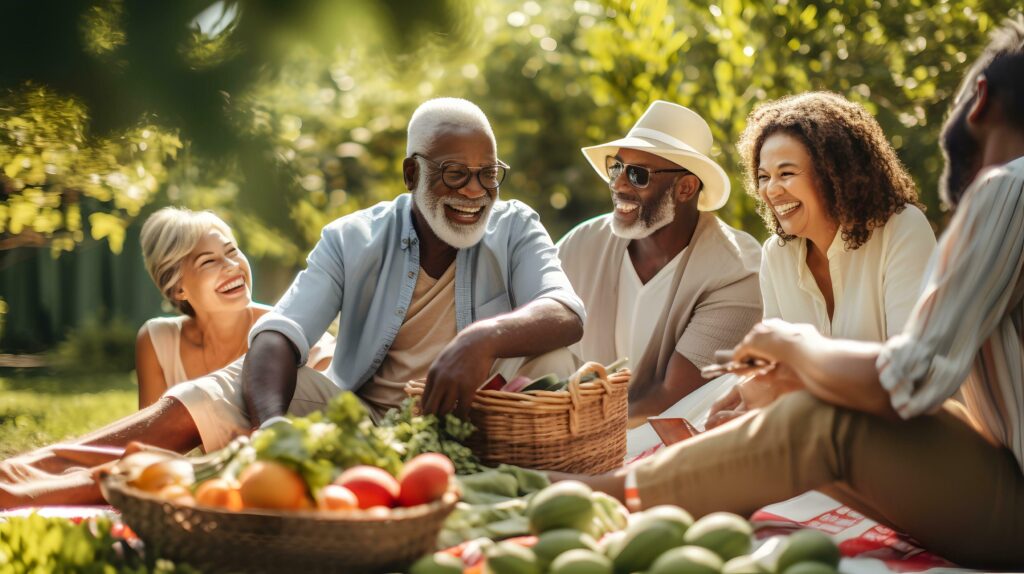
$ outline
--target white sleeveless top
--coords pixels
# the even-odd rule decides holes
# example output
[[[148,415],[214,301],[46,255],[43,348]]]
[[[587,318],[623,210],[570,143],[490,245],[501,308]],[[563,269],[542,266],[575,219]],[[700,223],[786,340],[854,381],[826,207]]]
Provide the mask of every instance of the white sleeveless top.
[[[151,340],[168,388],[188,379],[181,359],[180,344],[182,326],[188,317],[184,315],[173,317],[159,317],[148,320],[145,325]]]
[[[182,325],[189,318],[183,314],[175,317],[159,317],[148,320],[144,325],[149,333],[158,361],[164,376],[164,380],[168,388],[185,381],[189,380],[182,362],[180,345]],[[307,365],[314,368],[322,359],[333,357],[335,338],[329,333],[325,333],[313,348],[311,348]]]

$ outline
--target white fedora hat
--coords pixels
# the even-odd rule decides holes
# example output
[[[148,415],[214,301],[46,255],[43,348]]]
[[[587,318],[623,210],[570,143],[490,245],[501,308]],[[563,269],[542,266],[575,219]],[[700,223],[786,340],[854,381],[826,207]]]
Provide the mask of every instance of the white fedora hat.
[[[599,175],[607,182],[609,178],[606,170],[605,159],[608,155],[614,156],[620,148],[636,149],[662,157],[694,173],[704,183],[697,209],[703,211],[713,211],[725,205],[730,193],[730,182],[723,169],[709,155],[713,142],[711,131],[706,121],[699,115],[686,107],[666,101],[654,101],[624,138],[604,144],[582,148],[582,152]]]

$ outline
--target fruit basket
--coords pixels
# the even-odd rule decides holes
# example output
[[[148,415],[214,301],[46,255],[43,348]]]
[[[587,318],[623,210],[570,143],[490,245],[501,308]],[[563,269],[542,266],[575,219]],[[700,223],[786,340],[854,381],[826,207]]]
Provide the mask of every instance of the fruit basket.
[[[188,563],[209,572],[275,572],[292,571],[315,572],[361,572],[400,571],[417,558],[433,550],[444,520],[453,509],[458,497],[453,488],[438,501],[406,508],[357,510],[341,513],[327,513],[316,511],[272,511],[250,510],[235,512],[202,506],[180,505],[128,485],[123,476],[107,475],[99,483],[108,502],[122,512],[124,520],[159,556]]]
[[[527,468],[591,474],[610,471],[622,466],[626,451],[626,437],[628,413],[628,389],[631,376],[628,369],[606,374],[602,366],[598,376],[589,381],[580,381],[593,371],[590,362],[570,378],[565,390],[516,392],[496,390],[477,391],[469,417],[478,430],[469,439],[468,444],[485,465],[505,463]],[[423,382],[410,382],[405,389],[410,396],[423,394]]]

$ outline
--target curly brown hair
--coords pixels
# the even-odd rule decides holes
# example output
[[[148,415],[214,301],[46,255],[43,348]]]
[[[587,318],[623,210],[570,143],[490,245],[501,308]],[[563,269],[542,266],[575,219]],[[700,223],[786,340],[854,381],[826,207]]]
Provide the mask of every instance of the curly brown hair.
[[[760,197],[757,190],[757,171],[762,145],[769,136],[784,132],[804,143],[812,159],[814,177],[828,214],[838,223],[847,249],[857,249],[869,239],[873,229],[883,226],[891,216],[902,211],[908,203],[925,210],[918,198],[916,185],[897,156],[874,117],[861,106],[836,93],[826,92],[810,92],[765,103],[755,108],[748,117],[747,124],[738,145],[745,167],[748,194],[754,197],[767,228],[775,233],[783,244],[796,237],[785,234],[773,211]]]

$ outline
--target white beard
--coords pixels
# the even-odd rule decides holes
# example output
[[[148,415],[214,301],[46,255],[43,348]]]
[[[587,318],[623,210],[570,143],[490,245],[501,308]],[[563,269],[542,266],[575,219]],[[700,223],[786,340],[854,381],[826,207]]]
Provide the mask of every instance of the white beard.
[[[440,198],[430,192],[428,179],[421,165],[417,184],[412,194],[415,204],[436,236],[449,245],[457,249],[465,249],[477,244],[482,238],[486,230],[494,200],[491,196],[486,195],[477,200],[461,199],[454,197]],[[478,222],[471,225],[456,224],[450,221],[445,214],[444,205],[450,205],[474,208],[483,205],[483,211]]]
[[[675,207],[671,193],[666,192],[656,208],[650,223],[643,220],[643,213],[630,225],[624,226],[613,216],[611,221],[613,234],[624,239],[634,240],[645,238],[674,221],[675,213]],[[645,209],[642,204],[640,210]]]

